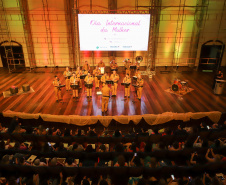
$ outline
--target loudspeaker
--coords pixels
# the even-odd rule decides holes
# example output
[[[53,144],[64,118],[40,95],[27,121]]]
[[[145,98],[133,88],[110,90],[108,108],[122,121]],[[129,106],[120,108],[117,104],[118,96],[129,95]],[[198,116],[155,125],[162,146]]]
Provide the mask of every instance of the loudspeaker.
[[[11,94],[15,94],[18,93],[18,87],[14,86],[10,87],[10,90]]]
[[[30,85],[29,84],[25,84],[23,85],[22,86],[23,92],[27,92],[30,91]]]

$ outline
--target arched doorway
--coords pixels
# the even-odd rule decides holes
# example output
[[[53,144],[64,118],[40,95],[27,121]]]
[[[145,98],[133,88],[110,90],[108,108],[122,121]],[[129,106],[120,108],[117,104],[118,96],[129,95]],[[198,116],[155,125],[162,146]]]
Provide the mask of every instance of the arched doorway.
[[[9,71],[12,72],[23,70],[25,69],[25,65],[23,49],[21,44],[15,41],[10,41],[12,42],[6,41],[4,41],[0,43],[0,53],[2,61],[3,67],[5,67],[9,68]]]
[[[201,50],[199,64],[199,69],[204,70],[218,70],[221,65],[221,62],[222,60],[225,47],[225,44],[222,42],[218,40],[215,41],[211,40],[206,42],[202,45]]]

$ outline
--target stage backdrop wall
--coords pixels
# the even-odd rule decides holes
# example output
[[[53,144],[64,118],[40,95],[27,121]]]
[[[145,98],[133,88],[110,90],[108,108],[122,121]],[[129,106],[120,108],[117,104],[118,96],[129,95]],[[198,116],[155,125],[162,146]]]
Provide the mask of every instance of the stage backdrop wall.
[[[197,54],[194,58],[199,58],[200,54],[201,45],[208,40],[220,40],[226,44],[226,34],[225,29],[226,21],[225,17],[226,11],[223,11],[224,0],[209,0],[206,22],[202,25],[200,36],[193,32],[194,25],[198,23],[195,19],[194,13],[197,12],[196,4],[201,1],[196,0],[192,1],[186,1],[185,5],[191,7],[182,7],[179,9],[180,1],[166,1],[162,0],[162,5],[163,7],[160,12],[161,14],[159,18],[159,31],[156,48],[156,66],[172,66],[174,57],[178,58],[177,63],[180,66],[187,66],[187,58],[189,58],[190,47],[197,47]],[[68,0],[48,0],[48,7],[49,11],[43,11],[43,0],[36,0],[34,1],[28,1],[28,9],[31,27],[32,37],[33,42],[37,67],[48,66],[52,66],[51,58],[55,58],[55,65],[60,66],[69,66],[69,34],[67,27],[66,14],[68,13],[65,9],[65,2]],[[29,67],[29,63],[27,49],[21,15],[18,0],[3,0],[6,12],[9,28],[12,39],[20,43],[23,47],[25,62],[26,66]],[[101,58],[103,57],[106,64],[111,60],[111,56],[115,56],[118,63],[121,65],[124,58],[130,58],[134,60],[136,56],[140,55],[144,57],[144,62],[140,65],[146,65],[147,59],[147,52],[141,52],[137,51],[133,52],[106,52],[94,53],[95,61],[92,56],[86,56],[86,53],[82,52],[80,54],[80,61],[75,62],[80,63],[87,59],[92,65],[96,63],[98,57]],[[79,10],[95,11],[96,10],[108,10],[109,6],[108,1],[100,0],[77,0],[77,5]],[[117,10],[148,10],[144,7],[135,7],[137,1],[133,0],[117,0],[116,3]],[[150,1],[148,0],[138,0],[138,6],[150,6]],[[1,41],[8,40],[7,34],[1,33]],[[178,20],[178,13],[183,11],[183,20]],[[194,38],[199,37],[198,46],[194,45]],[[226,65],[226,54],[223,57],[222,65]],[[198,65],[198,59],[195,60],[195,65]]]

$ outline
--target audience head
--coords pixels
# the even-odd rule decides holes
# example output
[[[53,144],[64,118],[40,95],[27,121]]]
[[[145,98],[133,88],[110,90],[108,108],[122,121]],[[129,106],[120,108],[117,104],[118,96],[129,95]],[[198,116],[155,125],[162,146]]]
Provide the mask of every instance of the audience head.
[[[161,150],[165,149],[166,146],[164,142],[161,141],[158,143],[159,149],[163,149]]]
[[[77,149],[78,148],[78,144],[75,143],[73,146],[73,150]]]
[[[215,142],[215,146],[216,148],[220,147],[220,143],[221,144],[219,139],[216,139]]]
[[[2,140],[0,143],[0,149],[5,149],[5,142]]]
[[[90,183],[87,179],[83,179],[82,184],[83,185],[90,185]]]
[[[166,181],[162,178],[161,178],[158,183],[158,185],[167,185]]]
[[[115,145],[115,151],[118,152],[124,152],[124,146],[120,143],[119,143]]]
[[[138,185],[146,185],[147,183],[145,179],[143,178],[139,180],[137,184]]]
[[[154,134],[158,134],[158,127],[157,129],[156,127],[152,129],[154,133]]]
[[[14,149],[19,149],[20,145],[21,144],[17,141],[16,143],[15,141]]]
[[[178,130],[182,130],[181,125],[178,125],[177,129],[178,127]]]
[[[1,163],[4,164],[9,164],[10,162],[9,158],[10,160],[10,156],[8,155],[4,155],[2,158]]]
[[[66,161],[68,165],[72,165],[73,161],[73,158],[70,157],[66,159]]]
[[[196,152],[195,153],[193,159],[193,161],[196,161],[196,164],[202,164],[204,161],[204,159],[202,155],[201,155]]]
[[[137,145],[134,141],[130,147],[130,149],[134,152],[136,152]]]
[[[106,152],[106,147],[103,143],[99,148],[100,152]]]
[[[165,131],[166,135],[171,135],[172,131],[169,127],[164,129],[166,130]]]
[[[14,116],[12,120],[13,121],[18,122],[19,118],[16,116]]]
[[[88,145],[86,148],[85,152],[90,153],[94,151],[94,148],[93,150],[92,145]]]
[[[197,185],[203,185],[202,179],[199,177],[197,177],[194,179],[192,184]]]
[[[125,165],[125,161],[126,163],[125,157],[123,155],[119,155],[118,158],[118,163],[120,167],[126,166]]]
[[[88,134],[88,136],[95,137],[93,136],[97,136],[97,135],[94,130],[90,130]]]
[[[105,180],[101,180],[99,184],[100,185],[108,185],[108,182]]]
[[[64,136],[70,136],[71,134],[70,135],[71,131],[70,133],[71,130],[68,128],[66,128],[64,134]]]
[[[35,159],[34,164],[34,166],[39,166],[40,164],[40,159]]]
[[[57,164],[57,158],[55,157],[53,158],[52,158],[50,162],[50,166],[56,166]]]
[[[212,129],[218,129],[219,127],[220,126],[216,123],[215,122],[212,126]]]
[[[156,168],[157,166],[157,159],[155,157],[151,157],[150,160],[150,164],[152,168]]]
[[[201,122],[200,127],[202,128],[206,128],[206,123]]]
[[[142,166],[141,160],[140,157],[136,156],[135,156],[133,161],[136,167],[138,167]]]
[[[81,129],[78,129],[78,131],[77,136],[81,136],[82,134]]]
[[[179,143],[178,142],[174,142],[172,146],[173,146],[174,149],[179,149]]]
[[[120,131],[117,129],[116,128],[114,135],[116,137],[120,137],[121,135]]]
[[[208,147],[208,140],[206,139],[205,138],[202,142],[202,147]]]
[[[152,150],[152,143],[148,142],[145,146],[145,152],[151,152]]]
[[[222,158],[221,155],[217,154],[215,156],[215,162],[220,162]]]

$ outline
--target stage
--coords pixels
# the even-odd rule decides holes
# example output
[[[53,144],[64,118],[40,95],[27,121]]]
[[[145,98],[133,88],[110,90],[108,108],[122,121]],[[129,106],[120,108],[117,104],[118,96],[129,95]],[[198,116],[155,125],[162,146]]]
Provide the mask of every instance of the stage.
[[[179,113],[196,112],[205,112],[216,111],[225,112],[226,108],[226,87],[222,95],[214,95],[212,88],[213,78],[214,74],[195,71],[189,72],[184,72],[179,70],[163,74],[157,68],[156,75],[149,79],[148,76],[143,76],[144,81],[144,85],[141,102],[136,97],[134,87],[131,87],[131,94],[129,99],[124,99],[124,87],[121,83],[125,75],[123,66],[119,71],[120,80],[119,81],[117,97],[111,97],[108,107],[108,111],[105,116],[135,115],[152,114],[161,114],[167,112]],[[86,94],[83,88],[79,93],[79,98],[77,101],[72,98],[72,91],[67,91],[63,87],[62,92],[63,101],[58,103],[56,101],[54,92],[54,88],[52,84],[55,75],[58,75],[63,85],[65,82],[63,75],[64,68],[56,68],[52,74],[51,69],[41,69],[42,73],[38,72],[34,73],[27,71],[20,73],[8,73],[7,68],[0,68],[0,113],[8,110],[33,114],[71,115],[90,116],[95,116],[102,115],[101,108],[101,96],[96,94],[97,90],[93,87],[93,94],[91,101],[87,101]],[[188,81],[189,88],[193,89],[192,91],[181,96],[167,92],[165,91],[172,87],[172,83],[175,78]],[[3,98],[3,92],[8,90],[13,85],[21,88],[23,84],[29,84],[33,88],[34,92]]]

